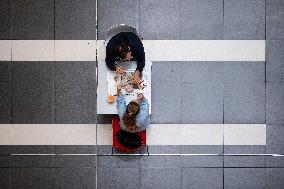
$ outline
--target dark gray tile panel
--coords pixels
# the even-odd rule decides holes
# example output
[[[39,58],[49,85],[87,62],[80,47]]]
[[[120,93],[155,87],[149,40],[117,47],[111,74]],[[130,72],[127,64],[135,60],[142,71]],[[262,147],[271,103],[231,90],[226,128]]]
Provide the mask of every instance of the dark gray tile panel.
[[[82,168],[76,167],[78,168],[54,168],[54,189],[91,189],[96,188],[96,169],[94,168]]]
[[[12,84],[12,107],[13,123],[53,123],[53,113],[54,99],[53,95],[54,91],[53,68],[53,62],[13,62],[12,67],[12,73],[13,77]]]
[[[182,83],[181,86],[182,97],[181,98],[181,123],[190,123],[194,124],[199,123],[223,123],[223,86],[216,83],[210,82],[204,82],[202,83]]]
[[[223,187],[223,169],[219,168],[185,168],[187,169],[182,169],[182,189],[202,189],[206,188],[215,189],[222,189]]]
[[[68,123],[78,123],[82,124],[95,123],[96,109],[96,85],[95,66],[95,62],[55,62],[55,96],[54,111],[55,123],[61,123],[59,124]]]
[[[280,83],[276,82],[270,83],[268,82],[266,85],[266,123],[269,124],[284,124],[284,83]]]
[[[50,168],[12,168],[12,178],[11,182],[12,188],[36,188],[49,189],[53,189],[53,170]]]
[[[267,82],[280,82],[284,83],[284,60],[283,62],[284,56],[284,41],[282,40],[267,40],[266,43],[266,51],[267,49],[266,56],[266,74]]]
[[[239,40],[243,39],[252,40],[265,40],[265,0],[249,0],[251,1],[243,0],[237,0],[239,1],[231,0],[224,0],[224,39],[233,40],[231,39]]]
[[[277,189],[282,189],[284,185],[284,169],[282,168],[267,168],[266,171],[266,188]]]
[[[102,167],[98,167],[97,179],[98,183],[97,187],[101,189],[112,189],[119,188],[130,189],[134,189],[139,187],[139,168],[114,168]]]
[[[0,82],[0,105],[1,103],[0,110],[0,124],[7,124],[11,123],[11,97],[10,82]]]
[[[9,61],[0,61],[0,82],[6,81],[7,82],[11,80],[11,62]]]
[[[266,0],[266,39],[284,39],[283,32],[284,34],[284,15],[283,11],[284,7],[284,2],[281,0]]]
[[[181,188],[181,169],[177,168],[141,168],[140,173],[140,186],[141,188],[150,189],[154,188],[173,189],[177,189]]]
[[[180,39],[181,29],[180,30],[181,25],[180,16],[180,0],[155,0],[151,1],[145,0],[140,0],[140,33],[144,39],[155,40],[159,39],[160,40]]]
[[[113,26],[121,24],[131,25],[135,27],[137,27],[136,28],[139,34],[139,0],[134,0],[130,1],[126,0],[118,0],[114,1],[110,0],[98,0],[98,38],[100,39],[104,39],[106,38],[107,30],[108,29]]]
[[[72,0],[74,1],[66,0],[55,0],[55,39],[76,40],[95,40],[96,36],[96,2],[91,0],[86,1],[78,0]]]
[[[152,107],[151,122],[154,123],[180,123],[181,119],[181,86],[179,82],[173,82],[157,81],[153,80],[152,83]]]
[[[170,62],[165,61],[163,62],[159,61],[155,61],[152,65],[152,82],[179,82],[180,80],[181,74],[182,72],[181,67],[183,64],[182,62],[178,62],[168,61]]]
[[[0,40],[6,40],[11,39],[11,1],[13,0],[1,0],[0,3],[0,36]]]
[[[223,0],[210,1],[212,0],[181,0],[181,39],[202,40],[212,40],[223,39]]]
[[[224,65],[224,122],[229,124],[234,123],[265,123],[265,66],[264,62],[225,62]]]
[[[10,189],[11,187],[11,169],[9,168],[0,168],[0,183],[1,189]]]
[[[265,167],[265,156],[225,156],[224,159],[224,166],[227,167]],[[266,146],[264,145],[256,145],[258,146],[250,145],[226,145],[225,144],[224,149],[225,154],[265,154],[266,150]]]
[[[42,1],[34,0],[12,0],[12,40],[18,39],[25,40],[50,40],[54,39],[54,0],[46,0]]]
[[[225,168],[224,171],[224,188],[227,189],[242,189],[246,188],[253,189],[264,189],[266,188],[265,183],[265,168]]]

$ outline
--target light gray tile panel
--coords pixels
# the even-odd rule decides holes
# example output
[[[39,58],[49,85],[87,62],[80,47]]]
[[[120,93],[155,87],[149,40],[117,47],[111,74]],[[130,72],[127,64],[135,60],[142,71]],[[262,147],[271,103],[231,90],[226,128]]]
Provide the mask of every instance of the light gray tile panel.
[[[124,0],[118,0],[114,1],[110,0],[99,0],[98,3],[98,38],[101,39],[106,39],[107,29],[115,25],[123,24],[135,26],[139,34],[139,0],[134,0],[130,1]]]
[[[181,188],[181,170],[178,168],[141,168],[140,175],[140,187],[144,189],[160,188],[169,189],[177,189]]]
[[[11,91],[10,82],[0,82],[0,105],[1,103],[0,110],[0,124],[7,124],[11,123]]]
[[[242,39],[242,40],[246,39],[251,40],[261,40],[265,39],[265,0],[249,0],[251,1],[243,0],[237,0],[239,1],[231,0],[224,0],[224,39],[232,40],[233,39],[238,40]]]
[[[185,168],[187,169],[182,169],[182,189],[202,189],[206,188],[215,189],[222,189],[223,187],[223,170],[220,168]]]
[[[12,39],[31,40],[40,40],[38,39],[46,40],[50,40],[54,39],[54,0],[47,0],[43,1],[33,0],[13,0],[12,3]]]
[[[224,188],[227,189],[242,189],[246,188],[253,189],[262,189],[266,188],[265,185],[265,168],[225,168],[224,171]]]
[[[101,189],[113,189],[117,188],[132,189],[139,187],[139,169],[137,168],[115,168],[99,167],[98,169],[98,173],[97,177],[98,179],[98,183],[97,187]]]
[[[282,40],[267,40],[266,43],[266,51],[267,49],[266,55],[267,59],[266,60],[266,74],[267,82],[280,82],[284,83],[284,60],[283,62],[284,56],[284,41]]]
[[[13,62],[12,67],[12,73],[13,77],[12,84],[12,107],[13,123],[49,123],[53,123],[53,109],[54,99],[53,95],[54,91],[53,68],[53,62]]]
[[[270,83],[272,82],[266,84],[266,123],[269,124],[284,124],[284,83],[280,83],[276,82]]]
[[[72,1],[68,0],[55,0],[55,39],[76,40],[94,40],[96,37],[96,8],[95,1],[87,0],[89,1],[75,0]]]
[[[223,1],[221,0],[212,1],[208,0],[181,0],[181,39],[202,40],[210,39],[213,40],[222,39],[223,30],[222,32],[223,24]]]
[[[6,40],[11,39],[11,0],[4,0],[0,1],[0,24],[1,22],[0,29],[0,39],[2,40]]]
[[[180,18],[180,0],[155,0],[151,1],[145,0],[140,0],[140,32],[143,38],[148,40],[158,40],[156,39],[162,40],[169,39],[167,40],[174,39],[180,39],[180,35],[181,31],[180,29],[181,25]]]
[[[284,6],[284,2],[281,0],[266,0],[266,38],[269,39],[284,39],[283,32],[284,34],[284,11],[283,13]]]
[[[162,82],[152,80],[152,107],[151,122],[154,123],[180,123],[181,117],[181,87],[179,82]]]
[[[79,124],[95,123],[96,109],[96,86],[95,63],[93,62],[55,62],[55,102],[54,106],[55,110],[55,123],[81,123]]]
[[[182,83],[181,90],[182,95],[181,116],[181,122],[189,124],[189,123],[194,124],[201,123],[199,124],[206,123],[223,123],[223,86],[216,83],[208,82],[201,83]]]

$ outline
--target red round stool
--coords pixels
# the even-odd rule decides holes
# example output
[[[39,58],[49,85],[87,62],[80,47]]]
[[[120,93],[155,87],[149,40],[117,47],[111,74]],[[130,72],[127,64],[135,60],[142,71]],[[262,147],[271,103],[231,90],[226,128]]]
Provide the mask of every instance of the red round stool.
[[[142,145],[138,148],[132,148],[124,146],[120,144],[119,145],[116,135],[117,131],[121,130],[120,129],[120,120],[118,116],[116,115],[117,116],[113,116],[112,120],[113,136],[113,146],[123,151],[130,152],[137,150],[144,146],[146,146],[146,130],[136,133],[141,137],[142,141]]]

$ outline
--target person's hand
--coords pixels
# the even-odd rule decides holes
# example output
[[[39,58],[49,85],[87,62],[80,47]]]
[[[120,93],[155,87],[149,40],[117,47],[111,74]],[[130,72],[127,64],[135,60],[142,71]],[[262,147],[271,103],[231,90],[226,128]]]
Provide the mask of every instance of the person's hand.
[[[117,74],[121,74],[124,73],[125,70],[123,66],[119,65],[116,65],[115,68],[116,68],[116,72]]]
[[[144,95],[142,93],[138,93],[137,96],[137,100],[141,101],[139,100],[143,99]]]
[[[138,70],[136,70],[132,77],[131,83],[136,84],[138,84],[141,79],[140,75],[140,71]]]

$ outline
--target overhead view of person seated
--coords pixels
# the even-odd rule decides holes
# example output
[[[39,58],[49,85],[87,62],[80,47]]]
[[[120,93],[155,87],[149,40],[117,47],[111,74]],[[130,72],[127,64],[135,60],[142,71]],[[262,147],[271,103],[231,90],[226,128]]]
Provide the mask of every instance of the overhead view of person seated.
[[[121,93],[121,85],[118,85],[117,89],[117,93],[118,95],[116,99],[117,107],[118,111],[118,115],[120,119],[120,126],[121,130],[132,133],[135,133],[143,131],[149,127],[150,125],[149,105],[148,101],[144,96],[142,93],[137,94],[137,99],[131,101],[127,106],[126,103],[125,98],[125,94]]]
[[[141,74],[145,65],[145,54],[143,45],[141,41],[137,35],[131,32],[120,32],[111,38],[108,43],[106,47],[106,57],[105,59],[107,67],[111,70],[116,71],[116,73],[120,74],[124,73],[125,69],[124,67],[115,63],[115,61],[136,61],[137,63],[137,67],[132,79],[133,84],[134,83],[138,83],[141,79]]]

